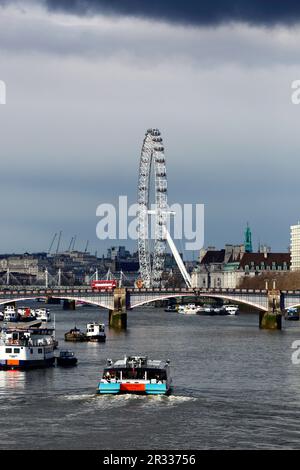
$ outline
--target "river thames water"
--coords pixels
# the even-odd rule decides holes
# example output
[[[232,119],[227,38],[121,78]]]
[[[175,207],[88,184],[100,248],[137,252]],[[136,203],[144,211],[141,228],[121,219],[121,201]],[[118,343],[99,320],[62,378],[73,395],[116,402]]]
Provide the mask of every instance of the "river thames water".
[[[60,347],[74,350],[78,358],[78,366],[70,369],[56,368],[28,371],[0,371],[0,449],[240,449],[300,449],[300,366],[291,363],[292,342],[300,338],[300,322],[285,322],[283,331],[260,331],[258,327],[258,314],[252,313],[231,317],[185,316],[153,308],[129,311],[128,316],[128,331],[117,332],[107,329],[107,341],[103,344],[80,343],[64,343],[62,335],[75,324],[83,329],[89,320],[100,320],[107,323],[108,312],[92,307],[85,307],[72,311],[63,311],[60,306],[50,306],[52,315],[56,312],[56,329]],[[154,358],[171,360],[174,391],[171,397],[123,396],[96,396],[95,391],[107,358],[117,359],[126,354],[146,354]]]

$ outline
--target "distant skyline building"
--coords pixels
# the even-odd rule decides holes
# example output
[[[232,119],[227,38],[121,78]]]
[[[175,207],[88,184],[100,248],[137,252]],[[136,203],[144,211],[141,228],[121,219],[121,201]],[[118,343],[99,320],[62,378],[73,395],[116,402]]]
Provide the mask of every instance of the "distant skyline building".
[[[255,253],[244,252],[244,245],[225,245],[225,248],[220,250],[213,249],[207,250],[196,269],[192,273],[192,286],[195,288],[238,288],[244,279],[248,279],[273,272],[280,273],[290,271],[290,253],[271,253],[266,251]]]
[[[251,230],[248,223],[247,222],[247,226],[245,230],[244,236],[244,240],[245,252],[247,253],[251,253],[253,252],[252,241],[252,235]]]
[[[297,225],[293,225],[290,227],[291,231],[291,242],[290,246],[291,256],[291,270],[294,271],[300,270],[300,223],[299,221]]]

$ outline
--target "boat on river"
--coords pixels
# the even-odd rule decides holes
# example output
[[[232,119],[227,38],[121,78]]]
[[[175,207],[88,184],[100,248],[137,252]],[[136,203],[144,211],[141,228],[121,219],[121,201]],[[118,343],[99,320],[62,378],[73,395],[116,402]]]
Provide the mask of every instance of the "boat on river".
[[[19,307],[17,311],[18,315],[18,321],[23,322],[31,322],[35,320],[36,320],[35,311],[29,307]]]
[[[201,309],[200,307],[195,305],[196,304],[189,304],[185,306],[184,313],[185,314],[189,315],[194,314],[194,315],[198,313]]]
[[[186,305],[180,305],[178,309],[178,313],[182,313],[187,315],[196,314],[201,311],[201,307],[197,306],[194,304],[188,304]]]
[[[40,308],[35,310],[35,315],[37,319],[43,322],[51,322],[51,317],[49,309],[44,308]]]
[[[19,316],[17,312],[15,307],[11,305],[7,305],[4,309],[3,321],[9,323],[18,322]]]
[[[175,304],[171,304],[173,305],[169,305],[163,310],[166,312],[177,312],[177,305]]]
[[[73,328],[68,332],[64,334],[65,341],[78,342],[82,342],[87,341],[86,334],[84,333],[79,329],[76,326]]]
[[[3,328],[0,335],[0,369],[26,369],[52,366],[55,360],[54,353],[54,330],[46,328]]]
[[[228,304],[229,305],[224,305],[222,309],[222,313],[220,314],[227,315],[237,315],[239,310],[239,306],[238,305],[234,305]]]
[[[135,394],[158,395],[165,395],[170,394],[172,381],[170,374],[170,361],[165,361],[149,359],[147,356],[125,356],[124,358],[115,362],[109,359],[107,361],[107,365],[103,371],[103,375],[98,385],[97,394]]]
[[[285,316],[285,320],[292,321],[299,321],[299,316],[298,309],[295,307],[292,307],[288,308],[286,313]]]
[[[212,316],[231,316],[238,315],[239,311],[239,307],[238,305],[226,304],[228,305],[218,306],[205,306],[197,313],[200,314]]]
[[[86,331],[85,333],[78,328],[76,326],[64,335],[65,341],[80,342],[105,342],[106,338],[105,329],[105,325],[101,323],[92,322],[87,324]]]
[[[87,324],[86,335],[86,340],[92,342],[106,342],[105,325],[102,323],[93,322]]]
[[[68,367],[77,365],[78,360],[77,359],[73,351],[66,350],[62,350],[59,355],[56,359],[56,362],[58,366]]]

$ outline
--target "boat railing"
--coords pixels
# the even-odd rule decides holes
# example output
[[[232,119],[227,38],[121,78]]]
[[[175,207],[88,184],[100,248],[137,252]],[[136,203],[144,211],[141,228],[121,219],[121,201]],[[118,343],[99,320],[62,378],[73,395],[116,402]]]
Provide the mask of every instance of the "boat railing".
[[[50,340],[50,341],[45,339],[41,340],[42,339],[37,340],[33,340],[29,338],[30,339],[21,339],[17,340],[9,339],[5,340],[4,343],[7,346],[15,346],[34,347],[39,347],[48,346],[52,344],[54,340]]]
[[[141,379],[137,379],[119,378],[113,378],[109,379],[105,378],[101,378],[101,383],[141,383],[162,384],[166,384],[166,380],[162,379],[149,379],[145,378]]]

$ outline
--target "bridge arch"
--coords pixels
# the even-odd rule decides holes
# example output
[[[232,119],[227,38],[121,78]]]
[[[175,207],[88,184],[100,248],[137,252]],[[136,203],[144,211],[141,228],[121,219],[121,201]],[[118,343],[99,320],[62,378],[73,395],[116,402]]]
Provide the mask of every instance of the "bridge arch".
[[[290,308],[299,308],[300,306],[300,301],[296,302],[298,303],[288,305],[284,307],[284,310],[286,310]]]
[[[210,293],[196,294],[192,295],[192,293],[177,293],[175,294],[170,294],[162,295],[149,299],[137,301],[138,302],[131,301],[131,308],[135,308],[151,303],[162,300],[167,300],[173,298],[192,297],[215,298],[225,300],[229,300],[230,302],[237,303],[249,306],[254,308],[258,310],[266,312],[268,310],[267,306],[263,306],[257,303],[241,297],[237,297],[224,294],[216,294]]]
[[[99,297],[91,298],[77,296],[73,296],[63,295],[64,296],[56,295],[51,295],[51,298],[58,299],[62,300],[77,301],[83,302],[88,304],[107,309],[112,309],[114,305],[111,305],[111,302]],[[11,297],[12,298],[0,299],[0,306],[14,302],[21,302],[35,300],[41,298],[46,300],[50,296],[44,295],[38,295],[34,296],[27,296],[15,298]]]

